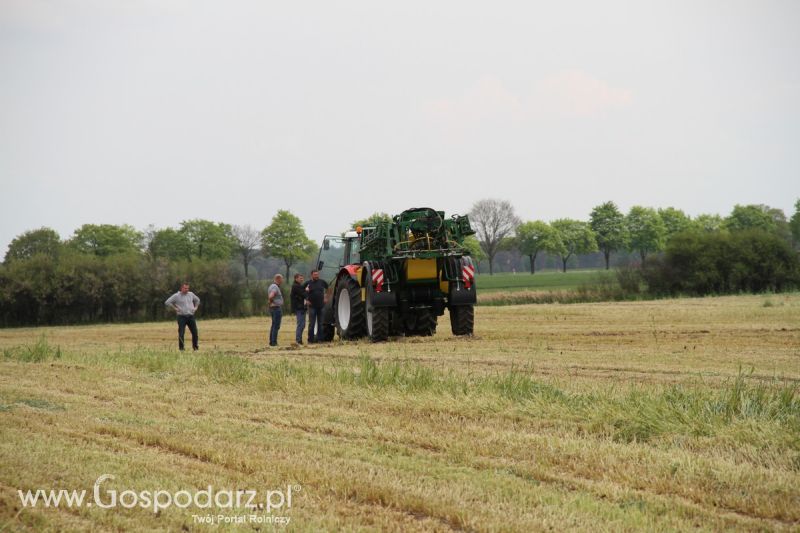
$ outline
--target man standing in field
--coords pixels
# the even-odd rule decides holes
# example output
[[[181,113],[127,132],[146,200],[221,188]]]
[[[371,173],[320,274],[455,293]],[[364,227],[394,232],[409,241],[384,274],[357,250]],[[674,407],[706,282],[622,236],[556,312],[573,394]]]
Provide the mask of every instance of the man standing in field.
[[[295,334],[296,338],[296,342],[299,346],[303,344],[302,337],[305,326],[306,316],[306,307],[305,292],[303,287],[304,277],[297,272],[294,276],[294,282],[291,289],[290,301],[291,303],[291,312],[295,315],[297,322],[296,330]]]
[[[198,332],[196,322],[194,315],[200,303],[200,299],[193,293],[189,291],[190,286],[188,282],[182,282],[180,290],[171,296],[165,301],[165,305],[174,309],[177,315],[178,329],[178,336],[179,350],[184,351],[184,335],[186,326],[188,326],[192,336],[192,346],[194,351],[198,350]]]
[[[319,279],[319,270],[312,270],[311,275],[311,279],[305,284],[306,296],[309,306],[309,317],[308,340],[309,344],[322,341],[322,318],[324,303],[324,296],[328,286],[326,281]],[[316,327],[316,335],[315,332],[315,325]]]
[[[277,346],[277,336],[281,325],[282,313],[282,306],[284,301],[280,286],[283,280],[283,276],[277,273],[274,277],[274,282],[268,287],[268,304],[272,322],[271,325],[269,339],[269,346]]]

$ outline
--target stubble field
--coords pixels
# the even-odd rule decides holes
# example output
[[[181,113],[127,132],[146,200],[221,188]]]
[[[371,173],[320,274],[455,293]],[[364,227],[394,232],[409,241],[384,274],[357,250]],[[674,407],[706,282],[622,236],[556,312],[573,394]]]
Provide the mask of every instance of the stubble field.
[[[200,320],[201,352],[176,352],[174,323],[0,330],[0,531],[83,530],[397,530],[479,531],[696,529],[787,530],[800,528],[800,294],[593,304],[476,307],[476,336],[469,339],[451,337],[446,314],[434,338],[411,338],[375,345],[364,342],[291,347],[295,323],[286,317],[277,349],[266,349],[268,319]],[[88,490],[103,473],[115,476],[102,483],[103,502],[114,492],[228,490],[285,491],[293,487],[292,502],[271,513],[291,519],[287,527],[248,521],[251,515],[269,516],[264,511],[170,506],[157,512],[137,506],[23,507],[17,490],[57,489]],[[218,523],[218,517],[246,517],[243,524]]]

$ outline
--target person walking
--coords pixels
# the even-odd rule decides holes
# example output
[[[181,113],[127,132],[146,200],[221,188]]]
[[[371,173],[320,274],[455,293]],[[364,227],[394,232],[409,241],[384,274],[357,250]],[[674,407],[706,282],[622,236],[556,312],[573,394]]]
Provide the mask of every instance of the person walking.
[[[269,346],[277,346],[277,342],[278,332],[281,326],[282,314],[282,306],[284,302],[283,295],[280,288],[284,277],[280,274],[276,274],[273,279],[274,282],[268,287],[268,304],[271,317],[271,325],[269,337]]]
[[[322,317],[323,313],[325,292],[328,288],[328,283],[319,278],[319,270],[312,270],[311,275],[311,279],[305,284],[306,296],[308,303],[309,318],[308,337],[308,343],[321,342],[324,340],[322,334]]]
[[[201,300],[194,293],[189,291],[190,287],[188,281],[181,284],[180,290],[171,296],[165,301],[165,305],[174,309],[177,315],[178,331],[178,340],[179,350],[184,351],[184,339],[185,329],[188,325],[192,338],[192,347],[195,352],[199,349],[198,331],[194,315],[198,308]]]
[[[303,345],[302,337],[306,321],[306,295],[303,287],[304,277],[297,272],[294,276],[294,282],[292,286],[290,295],[291,311],[295,316],[297,322],[295,335],[297,345]]]

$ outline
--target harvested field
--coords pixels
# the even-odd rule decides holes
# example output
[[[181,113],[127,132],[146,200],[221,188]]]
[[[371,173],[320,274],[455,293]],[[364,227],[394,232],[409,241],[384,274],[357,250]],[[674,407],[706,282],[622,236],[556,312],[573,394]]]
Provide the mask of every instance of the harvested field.
[[[374,345],[362,341],[291,347],[295,322],[285,319],[277,349],[266,349],[268,319],[200,320],[201,353],[177,353],[173,323],[0,330],[0,530],[245,530],[281,528],[303,531],[347,529],[478,531],[686,529],[800,529],[800,294],[592,304],[476,307],[476,337],[452,338],[446,314],[434,338],[410,338]],[[210,485],[219,490],[294,490],[292,503],[267,513],[236,509],[114,507],[22,506],[17,490],[53,489],[86,490],[90,500],[94,482],[105,473],[115,477],[102,483],[104,502],[112,491],[201,491]],[[289,526],[248,522],[250,515],[289,517]],[[197,517],[245,516],[245,523],[201,523]]]

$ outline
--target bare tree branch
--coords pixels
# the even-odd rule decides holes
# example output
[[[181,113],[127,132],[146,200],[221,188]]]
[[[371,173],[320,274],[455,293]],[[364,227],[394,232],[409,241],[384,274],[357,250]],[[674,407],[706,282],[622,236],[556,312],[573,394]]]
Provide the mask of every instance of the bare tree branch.
[[[481,247],[488,257],[489,263],[490,275],[493,274],[493,261],[503,239],[512,235],[515,229],[522,221],[515,215],[513,206],[508,201],[493,199],[484,199],[475,203],[469,213],[470,219],[476,231]]]
[[[258,253],[258,249],[261,239],[260,232],[250,225],[240,226],[236,225],[232,227],[232,233],[237,243],[236,248],[242,258],[245,274],[245,279],[249,284],[248,272],[249,274],[249,265],[252,260]]]

